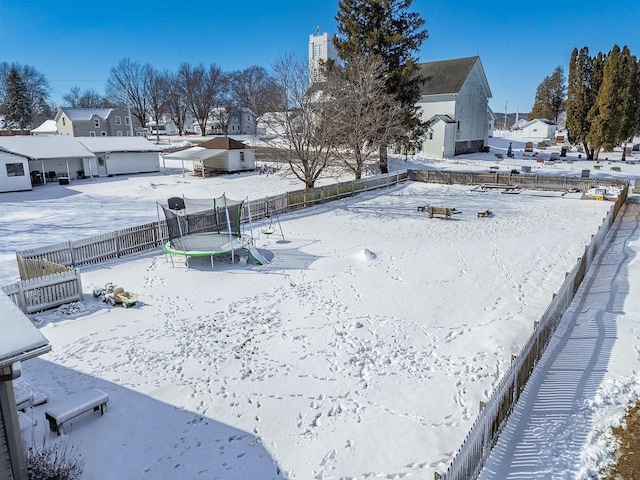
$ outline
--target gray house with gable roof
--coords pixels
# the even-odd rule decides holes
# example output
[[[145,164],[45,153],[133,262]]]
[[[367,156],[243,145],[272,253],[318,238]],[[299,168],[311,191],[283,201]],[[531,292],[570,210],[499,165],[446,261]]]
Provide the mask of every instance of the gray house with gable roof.
[[[432,158],[448,158],[462,154],[481,152],[487,144],[490,129],[488,100],[492,95],[482,64],[478,56],[464,58],[431,62],[420,64],[420,75],[425,79],[421,89],[421,97],[417,105],[421,112],[422,120],[429,124],[422,146],[421,153]]]
[[[124,108],[80,108],[60,107],[57,111],[54,119],[56,123],[58,133],[62,135],[67,135],[77,137],[122,136],[145,136],[135,125],[135,118],[133,125],[128,109]]]

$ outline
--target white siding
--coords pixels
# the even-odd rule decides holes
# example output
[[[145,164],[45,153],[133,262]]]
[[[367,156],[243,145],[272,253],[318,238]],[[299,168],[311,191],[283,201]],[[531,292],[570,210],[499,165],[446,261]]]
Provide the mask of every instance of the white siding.
[[[159,171],[159,154],[156,152],[132,152],[128,153],[110,153],[104,154],[106,163],[106,174],[111,175],[152,172]]]
[[[459,130],[457,136],[457,141],[470,141],[481,140],[486,144],[488,134],[487,123],[487,109],[488,103],[481,74],[478,63],[476,63],[459,92],[456,104],[456,110],[454,120],[459,121]]]
[[[17,191],[32,190],[31,180],[30,175],[28,162],[27,158],[21,156],[3,152],[0,152],[0,192],[8,192]],[[18,164],[22,165],[23,176],[8,176],[7,171],[7,164]]]

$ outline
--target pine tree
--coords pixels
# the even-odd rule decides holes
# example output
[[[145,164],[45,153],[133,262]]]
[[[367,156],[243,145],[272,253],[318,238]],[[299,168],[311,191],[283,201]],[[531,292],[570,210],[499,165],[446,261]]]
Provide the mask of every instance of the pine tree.
[[[33,118],[32,106],[27,84],[21,76],[16,67],[12,66],[6,78],[5,97],[3,107],[6,123],[9,128],[16,128],[23,129],[32,126]]]
[[[420,97],[420,87],[422,79],[418,76],[417,53],[424,40],[428,39],[428,32],[423,29],[425,22],[418,13],[408,12],[413,0],[340,0],[338,13],[336,15],[338,34],[333,40],[339,57],[346,63],[356,55],[377,55],[381,60],[387,73],[386,84],[387,92],[393,95],[403,108],[405,130],[404,138],[393,139],[398,143],[409,144],[416,141],[422,133],[423,127],[416,104]],[[382,173],[387,173],[387,144],[380,144],[380,168]]]
[[[566,90],[564,72],[562,67],[558,65],[551,76],[547,76],[538,87],[532,109],[529,118],[544,118],[552,120],[557,123],[559,115],[565,110],[566,102]]]

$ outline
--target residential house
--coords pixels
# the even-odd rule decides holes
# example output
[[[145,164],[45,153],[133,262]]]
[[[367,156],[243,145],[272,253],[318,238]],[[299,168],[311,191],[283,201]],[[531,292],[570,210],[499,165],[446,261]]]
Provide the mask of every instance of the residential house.
[[[145,138],[139,137],[81,137],[76,139],[91,152],[96,156],[97,168],[92,172],[98,176],[109,176],[123,174],[129,174],[155,172],[160,170],[159,155],[162,149]]]
[[[206,123],[206,130],[203,134],[200,124],[194,120],[193,125],[193,129],[197,135],[203,136],[210,135],[250,135],[255,134],[255,130],[252,112],[248,109],[234,110],[229,112],[223,107],[216,108]],[[225,121],[227,124],[225,133]]]
[[[546,119],[534,119],[529,121],[522,126],[522,137],[548,139],[556,137],[557,125],[553,122]]]
[[[485,149],[489,135],[488,114],[488,100],[492,95],[480,58],[475,56],[464,58],[431,62],[421,64],[419,73],[425,79],[421,89],[421,97],[417,104],[421,112],[421,117],[428,125],[426,135],[422,144],[421,153],[429,157],[438,158],[447,158],[462,154],[480,152]]]
[[[67,135],[76,137],[125,136],[146,136],[146,130],[136,125],[135,118],[133,121],[127,108],[80,108],[60,107],[57,111],[54,119],[56,123],[58,132],[62,135]]]

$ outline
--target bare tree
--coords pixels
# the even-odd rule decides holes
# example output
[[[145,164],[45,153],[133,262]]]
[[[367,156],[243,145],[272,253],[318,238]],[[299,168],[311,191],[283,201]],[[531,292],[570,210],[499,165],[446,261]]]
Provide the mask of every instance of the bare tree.
[[[102,108],[109,107],[110,105],[109,101],[94,90],[90,89],[84,91],[83,92],[79,86],[73,86],[68,93],[63,96],[63,100],[66,106],[74,108]]]
[[[331,115],[331,105],[322,101],[321,91],[309,91],[308,67],[307,63],[298,59],[291,54],[287,54],[276,62],[273,68],[277,94],[274,100],[276,105],[287,105],[284,109],[277,112],[272,109],[267,121],[271,129],[281,134],[272,141],[276,155],[287,161],[294,175],[305,184],[306,188],[312,188],[317,180],[332,163],[332,143],[333,119]]]
[[[149,86],[149,104],[151,116],[155,122],[156,130],[156,138],[159,143],[159,127],[160,121],[165,110],[167,99],[167,86],[165,81],[165,77],[152,68],[150,73]]]
[[[188,106],[196,121],[200,126],[202,134],[206,135],[206,127],[207,121],[212,114],[214,109],[218,104],[224,88],[224,75],[221,69],[217,66],[212,64],[208,69],[201,64],[193,68],[189,64],[185,63],[180,66],[178,73],[182,87],[186,95],[186,101]]]
[[[251,113],[253,122],[252,131],[256,134],[257,119],[272,108],[276,94],[276,85],[273,78],[264,67],[257,66],[253,66],[240,71],[236,71],[229,74],[229,92],[234,102],[238,107],[248,109]]]
[[[153,67],[148,64],[142,64],[129,58],[126,58],[121,60],[117,66],[110,69],[110,76],[107,81],[105,90],[107,98],[115,104],[121,106],[130,108],[133,116],[137,119],[141,126],[146,127],[147,117],[150,110],[150,84],[153,72]]]
[[[406,130],[403,108],[393,95],[387,92],[387,74],[382,60],[376,55],[367,56],[359,54],[351,57],[344,67],[335,65],[327,73],[327,81],[325,89],[325,98],[332,108],[335,121],[332,137],[335,143],[335,154],[357,179],[361,178],[365,162],[378,151],[379,145],[388,144],[403,134]]]
[[[165,88],[165,108],[166,112],[177,127],[179,135],[183,135],[185,129],[185,125],[188,108],[186,100],[186,93],[184,90],[182,82],[178,75],[168,71],[166,71],[161,74]]]

